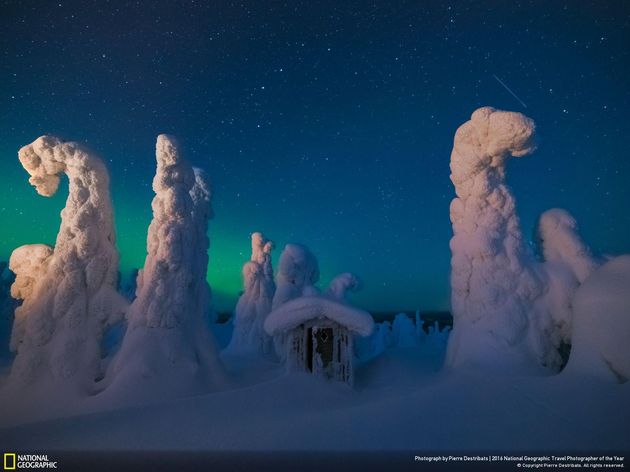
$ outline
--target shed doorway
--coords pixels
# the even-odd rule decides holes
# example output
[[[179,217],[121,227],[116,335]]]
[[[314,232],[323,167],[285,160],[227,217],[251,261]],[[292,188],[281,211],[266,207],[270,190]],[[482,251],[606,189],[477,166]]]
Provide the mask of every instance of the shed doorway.
[[[313,372],[313,360],[316,354],[321,360],[323,368],[327,368],[333,360],[334,343],[333,328],[329,327],[319,328],[321,327],[309,327],[307,331],[307,348],[306,353],[307,367],[309,372]]]

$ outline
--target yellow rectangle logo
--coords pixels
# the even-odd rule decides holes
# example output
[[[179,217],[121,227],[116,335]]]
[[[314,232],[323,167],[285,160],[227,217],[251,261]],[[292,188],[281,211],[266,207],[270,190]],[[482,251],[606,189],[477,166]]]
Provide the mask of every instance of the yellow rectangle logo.
[[[4,453],[4,460],[3,467],[4,465],[4,470],[15,470],[16,468],[16,454],[14,453]]]

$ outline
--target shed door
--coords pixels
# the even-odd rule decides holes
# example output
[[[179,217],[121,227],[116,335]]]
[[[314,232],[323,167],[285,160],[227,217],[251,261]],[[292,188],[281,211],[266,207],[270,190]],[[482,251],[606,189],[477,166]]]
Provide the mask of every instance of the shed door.
[[[329,327],[325,328],[315,328],[313,331],[313,342],[315,346],[315,351],[320,357],[324,368],[328,366],[333,360],[333,329]]]

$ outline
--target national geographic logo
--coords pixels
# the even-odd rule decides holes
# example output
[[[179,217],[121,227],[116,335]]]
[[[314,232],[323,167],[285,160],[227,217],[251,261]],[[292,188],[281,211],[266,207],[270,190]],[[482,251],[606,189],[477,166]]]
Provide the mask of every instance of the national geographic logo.
[[[4,453],[3,460],[3,464],[4,470],[31,469],[31,470],[44,469],[57,469],[57,461],[49,460],[48,455],[44,454],[26,454]]]

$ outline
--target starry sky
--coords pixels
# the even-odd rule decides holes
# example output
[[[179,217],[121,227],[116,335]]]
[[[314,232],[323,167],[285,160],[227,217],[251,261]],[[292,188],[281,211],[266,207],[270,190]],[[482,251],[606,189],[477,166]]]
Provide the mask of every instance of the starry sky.
[[[630,69],[630,3],[622,1],[459,2],[381,1],[126,2],[122,1],[20,1],[0,2],[0,259],[6,260],[14,248],[25,243],[54,243],[68,187],[49,200],[36,195],[17,159],[17,149],[46,133],[86,143],[105,160],[111,173],[122,273],[143,265],[151,207],[155,136],[166,132],[178,137],[193,164],[206,169],[213,182],[215,217],[208,228],[211,241],[209,275],[218,311],[231,311],[241,286],[241,265],[249,258],[251,231],[262,231],[276,242],[275,260],[286,242],[304,242],[319,258],[323,285],[338,272],[353,271],[364,279],[364,291],[353,298],[361,306],[376,311],[449,309],[449,203],[455,193],[449,179],[449,161],[454,131],[476,108],[487,105],[525,113],[537,122],[541,148],[531,157],[510,161],[507,178],[516,196],[524,233],[531,234],[537,216],[548,207],[565,207],[579,220],[583,237],[597,253],[630,253],[630,161],[626,145],[630,134],[628,76]]]

